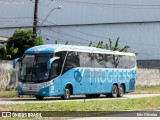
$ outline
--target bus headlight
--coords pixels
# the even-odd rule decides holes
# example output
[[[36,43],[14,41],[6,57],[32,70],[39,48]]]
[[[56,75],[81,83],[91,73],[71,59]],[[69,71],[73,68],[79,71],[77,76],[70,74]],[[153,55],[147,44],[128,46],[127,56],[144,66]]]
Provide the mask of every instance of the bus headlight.
[[[46,82],[42,84],[42,88],[44,88],[52,85],[52,81],[48,81],[50,82]]]

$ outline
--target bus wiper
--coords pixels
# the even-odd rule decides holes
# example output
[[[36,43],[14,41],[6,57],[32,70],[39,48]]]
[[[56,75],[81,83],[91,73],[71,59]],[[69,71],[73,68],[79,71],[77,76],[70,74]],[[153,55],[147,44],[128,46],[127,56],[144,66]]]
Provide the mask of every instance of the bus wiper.
[[[35,76],[37,81],[40,83],[39,76],[38,78],[37,67],[39,66],[34,66],[33,72]]]
[[[38,75],[36,75],[38,81],[40,84],[40,81]]]
[[[40,83],[40,82],[37,72],[37,68],[36,71],[36,77],[38,82]]]
[[[26,82],[26,78],[28,75],[27,73],[24,77],[25,78],[21,81],[25,83]],[[31,73],[32,69],[30,66],[29,74]]]
[[[22,81],[24,84],[26,81],[27,74],[24,76],[24,79]]]

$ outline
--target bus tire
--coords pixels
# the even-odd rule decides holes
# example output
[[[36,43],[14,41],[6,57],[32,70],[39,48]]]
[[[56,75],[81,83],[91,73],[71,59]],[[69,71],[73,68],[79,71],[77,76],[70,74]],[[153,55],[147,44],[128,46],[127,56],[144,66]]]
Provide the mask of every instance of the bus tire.
[[[123,97],[123,96],[125,92],[124,85],[120,85],[120,86],[118,90],[118,97]]]
[[[117,85],[113,85],[111,95],[112,98],[117,98],[118,94],[118,90]]]
[[[112,97],[110,93],[106,93],[108,94],[105,94],[107,98],[111,98]]]
[[[44,96],[36,96],[38,95],[35,96],[37,100],[43,100]]]
[[[64,95],[62,96],[61,97],[61,98],[66,100],[69,99],[70,99],[71,94],[71,90],[69,86],[66,86],[64,91]]]

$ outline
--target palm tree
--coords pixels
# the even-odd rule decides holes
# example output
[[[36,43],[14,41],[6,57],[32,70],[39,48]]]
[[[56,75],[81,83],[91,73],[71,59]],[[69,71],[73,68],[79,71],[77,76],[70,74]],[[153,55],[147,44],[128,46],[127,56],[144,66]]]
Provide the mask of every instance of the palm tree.
[[[55,40],[55,44],[60,44],[58,40]],[[68,45],[69,44],[68,40],[66,43],[65,41],[65,45]]]
[[[109,44],[106,43],[106,45],[103,45],[103,41],[99,41],[98,46],[97,44],[96,48],[100,48],[108,50],[117,51],[124,52],[128,52],[128,49],[131,47],[127,46],[127,45],[122,48],[119,47],[119,36],[116,41],[115,45],[113,45],[112,40],[113,39],[109,39]],[[95,47],[96,46],[92,44],[92,42],[87,46],[91,47]]]
[[[109,50],[123,52],[128,52],[129,46],[127,46],[127,45],[122,48],[119,47],[119,36],[116,40],[115,46],[114,44],[113,46],[112,39],[109,39],[109,44],[105,43],[107,44],[103,45],[103,41],[99,41],[99,43],[97,44],[96,48],[99,48]],[[111,56],[107,56],[107,58],[105,58],[106,59],[112,62],[113,66],[114,64],[116,68],[117,67],[119,63],[119,57],[121,56],[113,55],[109,55]],[[95,57],[95,60],[96,58],[100,63],[102,60],[103,62],[102,58],[103,59],[104,59],[104,58],[100,57],[98,57],[99,58],[101,58],[101,59],[98,59],[97,58],[97,57]],[[87,46],[92,47],[96,47],[94,46],[92,44],[92,42]]]

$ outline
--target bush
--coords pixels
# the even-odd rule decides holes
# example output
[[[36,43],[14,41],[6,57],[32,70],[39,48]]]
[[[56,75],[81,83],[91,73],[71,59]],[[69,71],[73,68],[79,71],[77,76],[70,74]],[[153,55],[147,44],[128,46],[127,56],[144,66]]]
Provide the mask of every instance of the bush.
[[[3,59],[14,59],[22,56],[25,51],[29,48],[32,47],[32,35],[33,31],[31,30],[25,30],[19,29],[21,30],[16,30],[13,35],[13,36],[8,39],[7,44],[7,45],[0,49],[0,54],[1,54],[0,58]],[[44,40],[41,36],[37,36],[36,39],[36,45],[42,45],[44,44]],[[15,53],[14,51],[14,54],[10,55],[17,47],[18,49],[19,50]],[[4,51],[4,47],[6,47],[6,50],[7,52]],[[13,47],[14,45],[14,49]],[[11,52],[8,52],[9,51]]]

